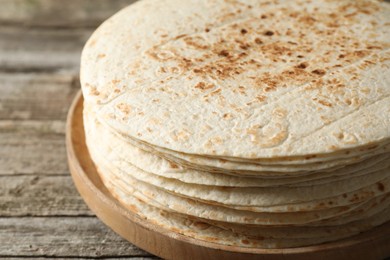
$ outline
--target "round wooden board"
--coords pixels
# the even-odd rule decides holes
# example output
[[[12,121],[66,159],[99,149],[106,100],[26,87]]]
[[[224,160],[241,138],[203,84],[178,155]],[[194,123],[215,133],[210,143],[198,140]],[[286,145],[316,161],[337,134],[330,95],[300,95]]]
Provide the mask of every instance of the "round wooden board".
[[[153,254],[166,259],[281,259],[333,259],[384,259],[390,256],[390,223],[387,223],[368,232],[340,241],[313,246],[281,249],[257,249],[222,245],[201,241],[167,230],[138,217],[137,215],[121,206],[108,192],[101,181],[90,158],[85,142],[82,114],[83,102],[81,92],[76,97],[69,111],[67,122],[66,143],[69,166],[75,185],[89,207],[102,221],[120,235],[137,246]]]

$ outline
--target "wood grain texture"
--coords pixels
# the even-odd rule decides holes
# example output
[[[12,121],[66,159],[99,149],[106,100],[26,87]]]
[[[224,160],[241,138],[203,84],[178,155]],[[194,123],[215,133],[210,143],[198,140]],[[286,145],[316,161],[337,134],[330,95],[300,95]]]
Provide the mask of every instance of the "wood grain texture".
[[[28,217],[24,218],[0,218],[0,256],[42,256],[49,257],[53,256],[60,257],[94,257],[117,256],[150,256],[148,254],[125,241],[115,234],[108,228],[101,224],[99,219],[87,217],[78,217],[77,219],[70,217],[53,218],[47,217]]]
[[[68,169],[66,161],[66,153],[63,130],[65,125],[64,121],[26,121],[20,122],[4,121],[0,121],[0,175],[21,174],[64,174],[68,173]]]
[[[94,27],[120,9],[136,1],[133,0],[67,0],[66,2],[54,0],[1,0],[0,3],[2,7],[0,10],[0,24],[15,24],[21,26],[68,27],[83,27],[90,26]]]
[[[21,120],[60,120],[64,122],[70,104],[75,95],[80,88],[79,79],[77,73],[67,72],[60,73],[0,73],[0,120],[10,120],[14,119]]]
[[[0,71],[12,73],[15,72],[50,72],[64,70],[64,69],[73,71],[75,74],[78,72],[80,55],[83,45],[93,31],[92,29],[59,29],[51,28],[43,29],[0,26]]]
[[[70,176],[68,174],[64,176],[44,176],[40,175],[28,176],[21,175],[13,176],[0,176],[0,216],[5,217],[40,216],[95,216],[88,208],[76,190]]]
[[[72,99],[79,88],[78,77],[70,73],[56,73],[48,74],[46,73],[10,74],[0,73],[0,88],[1,92],[0,99],[0,130],[0,174],[52,174],[59,173],[63,174],[68,172],[66,162],[64,140],[65,123],[64,119]]]
[[[53,71],[63,69],[78,71],[80,53],[85,42],[96,27],[103,21],[122,8],[136,1],[133,0],[70,0],[65,3],[63,1],[47,0],[1,0],[0,17],[0,71],[10,72],[19,71]]]

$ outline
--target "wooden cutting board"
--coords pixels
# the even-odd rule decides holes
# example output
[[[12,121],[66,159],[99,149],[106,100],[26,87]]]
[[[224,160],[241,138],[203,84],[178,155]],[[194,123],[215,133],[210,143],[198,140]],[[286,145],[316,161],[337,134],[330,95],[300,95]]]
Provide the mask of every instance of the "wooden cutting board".
[[[85,143],[83,121],[82,117],[83,101],[81,93],[76,96],[68,115],[66,143],[69,166],[75,184],[80,194],[93,212],[108,226],[121,236],[137,246],[151,253],[166,259],[275,259],[281,259],[285,260],[292,259],[305,259],[309,260],[316,259],[362,259],[366,260],[373,259],[384,259],[390,256],[390,222],[372,230],[353,237],[335,242],[306,247],[279,249],[261,249],[222,245],[198,240],[165,229],[149,222],[121,206],[110,194],[101,181],[91,160]]]

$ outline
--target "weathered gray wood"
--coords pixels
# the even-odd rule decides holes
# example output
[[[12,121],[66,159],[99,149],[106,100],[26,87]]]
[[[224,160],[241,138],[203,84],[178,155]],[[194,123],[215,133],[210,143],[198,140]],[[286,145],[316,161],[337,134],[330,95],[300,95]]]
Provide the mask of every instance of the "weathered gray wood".
[[[0,26],[0,71],[10,72],[37,71],[54,71],[62,69],[72,70],[76,72],[78,71],[80,55],[83,46],[94,29],[29,29],[17,27]]]
[[[0,74],[0,120],[0,144],[0,174],[5,174],[22,173],[26,174],[33,173],[47,174],[58,173],[67,173],[66,153],[64,141],[65,121],[66,115],[70,104],[74,96],[79,89],[78,78],[70,73],[36,74],[3,74]],[[19,121],[21,119],[59,119],[61,120],[36,121],[32,120],[26,121]],[[18,119],[18,121],[13,121],[7,119]]]
[[[65,120],[71,102],[80,87],[78,76],[76,73],[66,72],[60,73],[0,73],[0,120],[9,119],[48,119]]]
[[[70,175],[60,176],[42,176],[38,175],[32,176],[0,176],[0,216],[4,217],[19,216],[95,216],[88,208],[78,193],[73,183]]]
[[[135,256],[148,256],[151,255],[137,248],[115,234],[96,218],[84,217],[77,217],[76,219],[71,217],[65,217],[49,218],[45,217],[39,218],[28,217],[24,218],[0,218],[0,256],[27,256],[31,257],[35,256],[48,257],[54,256],[59,257],[84,257]]]
[[[94,26],[114,13],[121,8],[135,1],[133,0],[70,0],[64,1],[54,0],[0,0],[0,24],[13,24],[33,26],[79,27]]]
[[[17,71],[53,71],[65,68],[78,71],[80,53],[83,46],[90,35],[100,23],[123,7],[135,1],[133,0],[70,0],[65,2],[61,1],[45,0],[0,0],[0,71],[12,72]]]
[[[63,133],[65,125],[64,121],[23,121],[25,122],[0,121],[0,175],[13,174],[61,174],[68,173],[65,144],[65,137]]]
[[[60,259],[88,259],[92,258],[105,259],[157,259],[123,240],[95,218],[75,189],[68,171],[64,139],[65,119],[70,102],[80,87],[78,81],[79,62],[81,50],[89,36],[99,23],[133,0],[72,0],[66,1],[40,0],[0,0],[0,196],[0,257],[8,259],[45,259],[53,257]]]
[[[52,135],[65,135],[65,127],[66,123],[65,120],[6,120],[0,120],[0,134],[24,134],[28,135],[30,134],[42,136],[47,135],[45,134]]]

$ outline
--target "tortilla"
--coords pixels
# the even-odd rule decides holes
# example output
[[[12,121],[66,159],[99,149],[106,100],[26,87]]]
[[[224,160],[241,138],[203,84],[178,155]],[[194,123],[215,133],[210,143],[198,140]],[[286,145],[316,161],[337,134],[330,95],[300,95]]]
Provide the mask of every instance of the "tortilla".
[[[100,142],[99,150],[106,154],[108,149],[114,154],[115,160],[119,160],[119,164],[127,162],[144,171],[164,177],[176,179],[186,183],[200,184],[213,186],[236,187],[257,187],[278,186],[282,185],[289,186],[309,186],[353,178],[372,173],[386,168],[390,166],[390,154],[385,154],[375,157],[370,161],[365,161],[364,165],[360,166],[358,170],[352,171],[346,167],[342,168],[339,172],[323,173],[318,173],[302,177],[284,178],[244,178],[222,174],[213,174],[206,171],[193,170],[182,167],[152,153],[146,152],[119,139],[112,133],[108,129],[104,129],[102,125],[94,119],[93,115],[86,111],[85,121],[89,123],[86,127],[89,135],[96,142]]]
[[[301,4],[289,1],[279,1],[269,5],[264,1],[185,1],[165,0],[157,5],[154,1],[143,1],[121,11],[106,22],[93,34],[82,53],[81,79],[84,96],[87,102],[93,105],[99,119],[126,136],[154,146],[180,153],[218,157],[232,157],[248,159],[277,158],[327,154],[346,149],[357,149],[368,144],[389,143],[390,106],[389,72],[390,58],[390,8],[388,4],[377,1],[315,1]],[[145,14],[155,18],[144,21]],[[259,19],[262,14],[267,19]]]
[[[200,240],[245,247],[280,248],[312,245],[349,237],[384,223],[390,219],[390,5],[380,1],[318,0],[277,1],[253,0],[187,0],[142,0],[119,12],[101,25],[89,39],[82,53],[80,77],[84,100],[84,123],[87,147],[100,176],[110,193],[125,207],[137,216],[166,229]]]

